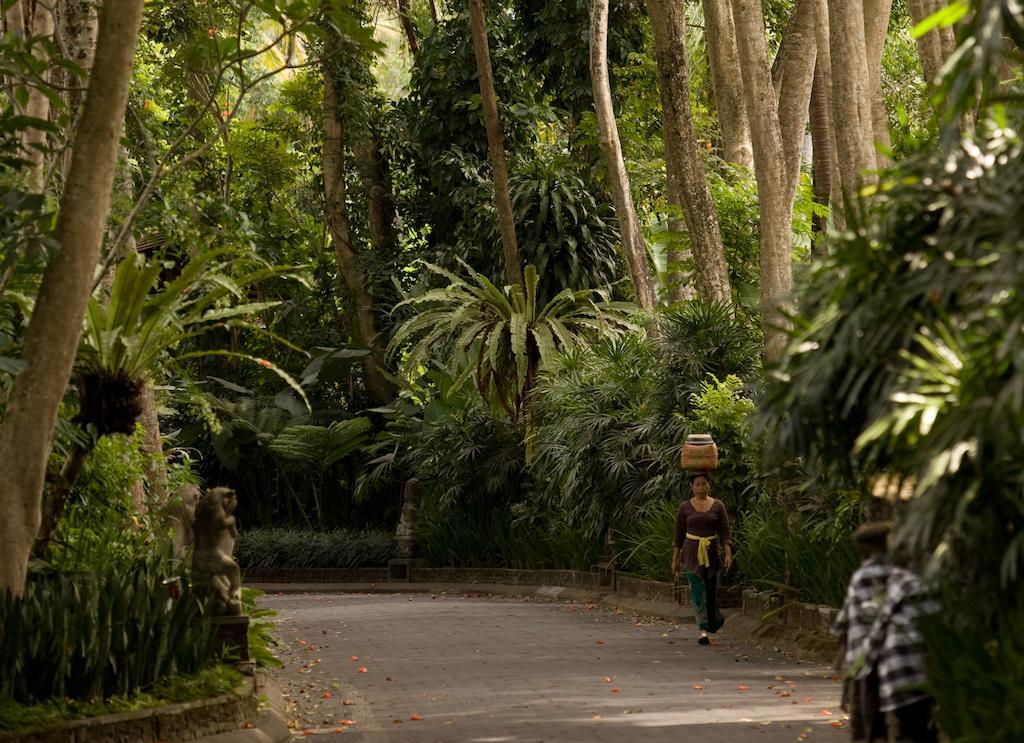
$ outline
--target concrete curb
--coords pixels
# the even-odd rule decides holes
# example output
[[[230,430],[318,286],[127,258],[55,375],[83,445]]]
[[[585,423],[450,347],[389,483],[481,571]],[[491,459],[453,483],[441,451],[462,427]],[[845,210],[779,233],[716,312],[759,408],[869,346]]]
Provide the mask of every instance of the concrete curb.
[[[245,718],[254,716],[256,705],[253,679],[246,679],[234,693],[188,702],[164,705],[136,711],[72,720],[39,729],[0,733],[0,741],[17,741],[21,743],[74,743],[98,741],[131,741],[135,743],[156,743],[160,741],[192,741],[203,740],[238,726]]]
[[[283,715],[284,709],[282,694],[278,683],[261,673],[257,678],[256,687],[257,696],[262,703],[258,712],[255,722],[250,721],[243,723],[250,726],[197,739],[196,743],[283,743],[291,739],[291,732]]]

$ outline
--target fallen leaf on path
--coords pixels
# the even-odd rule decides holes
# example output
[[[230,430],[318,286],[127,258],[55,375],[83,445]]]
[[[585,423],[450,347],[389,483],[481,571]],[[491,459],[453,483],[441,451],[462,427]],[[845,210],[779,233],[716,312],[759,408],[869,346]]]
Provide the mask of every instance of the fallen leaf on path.
[[[779,692],[779,697],[788,697],[792,694],[788,691],[783,691]]]
[[[619,693],[620,691],[619,687],[613,687],[611,690],[612,693]]]
[[[741,684],[737,685],[736,689],[739,691],[747,691],[749,690],[749,686]]]
[[[342,720],[338,720],[338,724],[344,726],[352,725],[356,723],[353,720],[349,719],[340,719]]]
[[[603,717],[602,716],[598,714],[594,714],[593,716],[592,714],[592,719],[597,720],[603,719]]]
[[[843,721],[839,720],[834,720],[830,723],[832,727],[837,728],[842,728],[846,725]]]
[[[607,676],[603,678],[604,683],[611,683],[613,679],[612,678],[612,677]]]
[[[834,713],[830,710],[826,709],[822,709],[819,713],[820,716],[832,716],[833,714]]]
[[[423,717],[417,713],[412,713],[410,716],[410,720],[415,721],[419,721],[423,720]]]
[[[367,667],[366,666],[362,666],[358,669],[358,673],[367,673],[368,671]]]
[[[329,691],[325,691],[322,695],[322,699],[328,700],[332,698],[333,694]]]
[[[813,702],[813,698],[808,696],[804,697],[800,700],[804,703],[809,703]]]
[[[353,655],[351,656],[350,657],[350,661],[355,662],[359,660],[359,656]]]
[[[343,706],[353,706],[357,704],[355,701],[346,699],[342,702]]]
[[[694,689],[699,690],[703,690],[704,688],[704,686],[699,684],[694,684],[693,687]]]
[[[596,644],[599,645],[603,645],[605,644],[603,640],[596,640]]]

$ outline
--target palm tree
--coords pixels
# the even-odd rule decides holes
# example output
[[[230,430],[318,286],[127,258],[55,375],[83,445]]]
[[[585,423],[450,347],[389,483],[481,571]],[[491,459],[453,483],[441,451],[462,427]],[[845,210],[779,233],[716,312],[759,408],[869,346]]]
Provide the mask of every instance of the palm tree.
[[[535,266],[529,265],[524,269],[524,287],[517,285],[500,289],[484,276],[467,267],[468,279],[432,264],[425,264],[429,270],[450,281],[449,286],[428,291],[399,303],[419,311],[398,329],[389,345],[388,354],[395,355],[410,342],[402,367],[403,374],[408,380],[420,376],[429,358],[442,358],[464,377],[473,376],[481,396],[501,406],[517,426],[541,368],[562,351],[587,345],[592,338],[619,334],[639,329],[633,318],[639,309],[631,303],[610,301],[604,291],[564,289],[542,307],[538,307],[537,292],[539,278]]]

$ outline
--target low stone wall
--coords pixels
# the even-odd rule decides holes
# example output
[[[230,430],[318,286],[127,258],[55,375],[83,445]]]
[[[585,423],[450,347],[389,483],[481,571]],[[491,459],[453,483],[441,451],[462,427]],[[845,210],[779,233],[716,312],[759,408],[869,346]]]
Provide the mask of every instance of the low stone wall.
[[[242,568],[243,583],[374,583],[387,581],[387,568],[285,568]]]
[[[22,743],[178,743],[238,730],[242,724],[255,719],[257,704],[253,679],[246,679],[243,685],[234,693],[208,699],[169,705],[136,711],[63,722],[43,729],[0,733],[0,741],[15,741]]]
[[[793,601],[787,603],[780,594],[773,592],[758,592],[752,589],[748,589],[742,592],[742,608],[744,614],[768,622],[780,623],[790,629],[814,633],[829,637],[831,628],[835,621],[838,613],[837,609],[825,606]]]
[[[757,642],[819,662],[832,662],[838,649],[838,641],[830,632],[838,612],[836,608],[789,600],[776,592],[747,589],[742,592],[742,610],[729,618],[726,627],[737,634],[745,635]]]
[[[684,603],[688,601],[688,587],[666,582],[649,580],[620,575],[616,575],[615,584],[615,593],[621,595],[639,599],[652,601]]]
[[[252,569],[244,571],[244,582],[260,584],[368,584],[384,590],[416,584],[552,587],[588,591],[634,601],[647,601],[661,604],[674,603],[685,607],[689,607],[689,589],[685,582],[676,583],[648,580],[621,574],[614,575],[614,588],[601,584],[601,573],[596,571],[555,570],[551,569],[526,570],[491,568],[435,568],[411,566],[409,572],[410,580],[389,581],[386,568],[288,568]],[[719,607],[724,608],[738,608],[741,603],[741,589],[730,586],[719,590]]]
[[[598,591],[598,573],[568,570],[529,570],[474,568],[414,568],[410,572],[411,582],[465,584],[489,584],[542,586],[547,585]]]

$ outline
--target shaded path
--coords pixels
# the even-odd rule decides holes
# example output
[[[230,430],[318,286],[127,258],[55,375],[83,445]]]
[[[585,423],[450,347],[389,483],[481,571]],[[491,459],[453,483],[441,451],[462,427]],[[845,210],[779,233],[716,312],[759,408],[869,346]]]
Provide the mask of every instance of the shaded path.
[[[697,646],[693,626],[638,619],[628,614],[585,605],[487,597],[408,595],[266,595],[260,603],[278,611],[279,653],[287,666],[274,674],[286,692],[287,715],[296,733],[316,734],[316,740],[421,741],[680,741],[693,734],[698,741],[837,741],[849,739],[838,705],[839,686],[825,667],[758,653],[723,636],[714,647]]]

